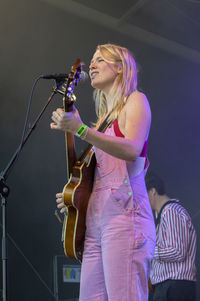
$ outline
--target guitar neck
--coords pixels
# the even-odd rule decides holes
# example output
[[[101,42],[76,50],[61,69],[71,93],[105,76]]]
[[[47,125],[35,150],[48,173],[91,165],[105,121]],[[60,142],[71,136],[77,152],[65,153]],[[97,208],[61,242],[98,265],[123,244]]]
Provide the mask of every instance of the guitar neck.
[[[77,159],[75,148],[75,142],[73,133],[65,132],[65,144],[66,154],[67,172],[67,176],[68,180],[70,177],[71,172],[72,174],[73,167]],[[64,109],[65,112],[69,112],[73,110],[73,101],[72,101],[68,104],[65,102],[63,103]]]
[[[66,132],[65,135],[66,152],[67,170],[67,177],[69,180],[70,175],[72,172],[73,167],[77,159],[76,157],[75,146],[74,139],[74,135],[70,133]]]
[[[64,80],[62,84],[61,92],[64,91],[63,103],[63,107],[65,112],[69,112],[73,110],[73,103],[75,102],[76,98],[74,94],[74,88],[78,83],[79,82],[82,68],[82,65],[80,59],[77,59],[75,64],[72,66],[70,74],[68,74],[67,81]],[[67,176],[69,180],[69,178],[71,173],[75,162],[77,161],[76,156],[74,138],[73,134],[66,132],[65,135],[66,151],[67,171]]]

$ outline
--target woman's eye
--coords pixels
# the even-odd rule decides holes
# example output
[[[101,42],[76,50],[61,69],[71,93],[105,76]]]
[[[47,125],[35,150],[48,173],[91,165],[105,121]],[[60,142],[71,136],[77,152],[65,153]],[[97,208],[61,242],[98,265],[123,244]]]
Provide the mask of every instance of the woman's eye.
[[[96,60],[92,61],[91,60],[90,67],[93,63],[97,62],[101,62],[105,60],[101,58],[97,58]]]

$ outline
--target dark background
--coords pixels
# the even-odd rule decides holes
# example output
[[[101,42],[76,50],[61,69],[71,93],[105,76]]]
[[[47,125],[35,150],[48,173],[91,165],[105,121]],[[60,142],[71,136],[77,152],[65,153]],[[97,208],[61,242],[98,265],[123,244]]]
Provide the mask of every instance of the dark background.
[[[199,134],[200,122],[199,115],[200,103],[200,0],[177,0],[103,1],[82,0],[76,1],[48,0],[44,1],[34,0],[1,0],[0,5],[0,36],[1,40],[0,53],[0,144],[0,170],[4,169],[20,142],[30,92],[35,79],[41,74],[50,73],[68,72],[78,57],[86,63],[84,71],[88,71],[88,65],[97,45],[109,42],[119,44],[128,48],[134,53],[139,66],[139,89],[147,95],[152,109],[152,124],[149,142],[149,157],[152,169],[162,176],[166,183],[168,194],[179,199],[191,215],[199,240],[200,228],[200,192],[199,188],[200,144]],[[61,227],[54,214],[55,208],[55,194],[62,190],[67,181],[66,168],[64,134],[51,131],[49,126],[52,110],[62,105],[62,96],[56,96],[46,111],[37,128],[23,150],[17,163],[7,179],[11,192],[8,199],[8,252],[9,300],[15,301],[32,300],[53,300],[53,256],[63,254],[61,239]],[[77,104],[83,121],[87,124],[95,120],[95,115],[91,89],[89,81],[76,88]],[[31,109],[31,123],[35,119],[51,92],[53,81],[41,80],[36,88]],[[197,249],[197,267],[199,271],[199,259],[200,253]],[[77,149],[79,152],[82,146],[77,141]],[[198,272],[198,287],[200,282],[200,273]]]

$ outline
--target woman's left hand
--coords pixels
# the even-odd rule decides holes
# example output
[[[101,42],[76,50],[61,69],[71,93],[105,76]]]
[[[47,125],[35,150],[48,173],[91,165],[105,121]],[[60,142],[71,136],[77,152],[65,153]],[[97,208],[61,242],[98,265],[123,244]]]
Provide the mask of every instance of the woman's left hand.
[[[65,112],[63,109],[59,108],[55,111],[53,111],[52,116],[53,117],[51,117],[54,122],[50,124],[51,129],[61,130],[66,132],[70,132],[74,134],[75,134],[82,124],[82,122],[77,109],[74,106],[73,109],[71,112]]]

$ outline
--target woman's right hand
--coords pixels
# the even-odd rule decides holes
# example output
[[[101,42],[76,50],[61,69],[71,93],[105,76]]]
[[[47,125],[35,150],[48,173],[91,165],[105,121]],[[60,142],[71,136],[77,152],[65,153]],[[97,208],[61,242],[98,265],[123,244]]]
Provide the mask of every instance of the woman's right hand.
[[[66,209],[66,207],[63,201],[62,197],[62,193],[58,193],[57,192],[56,197],[57,208],[61,210],[60,211],[61,213],[65,213]]]

